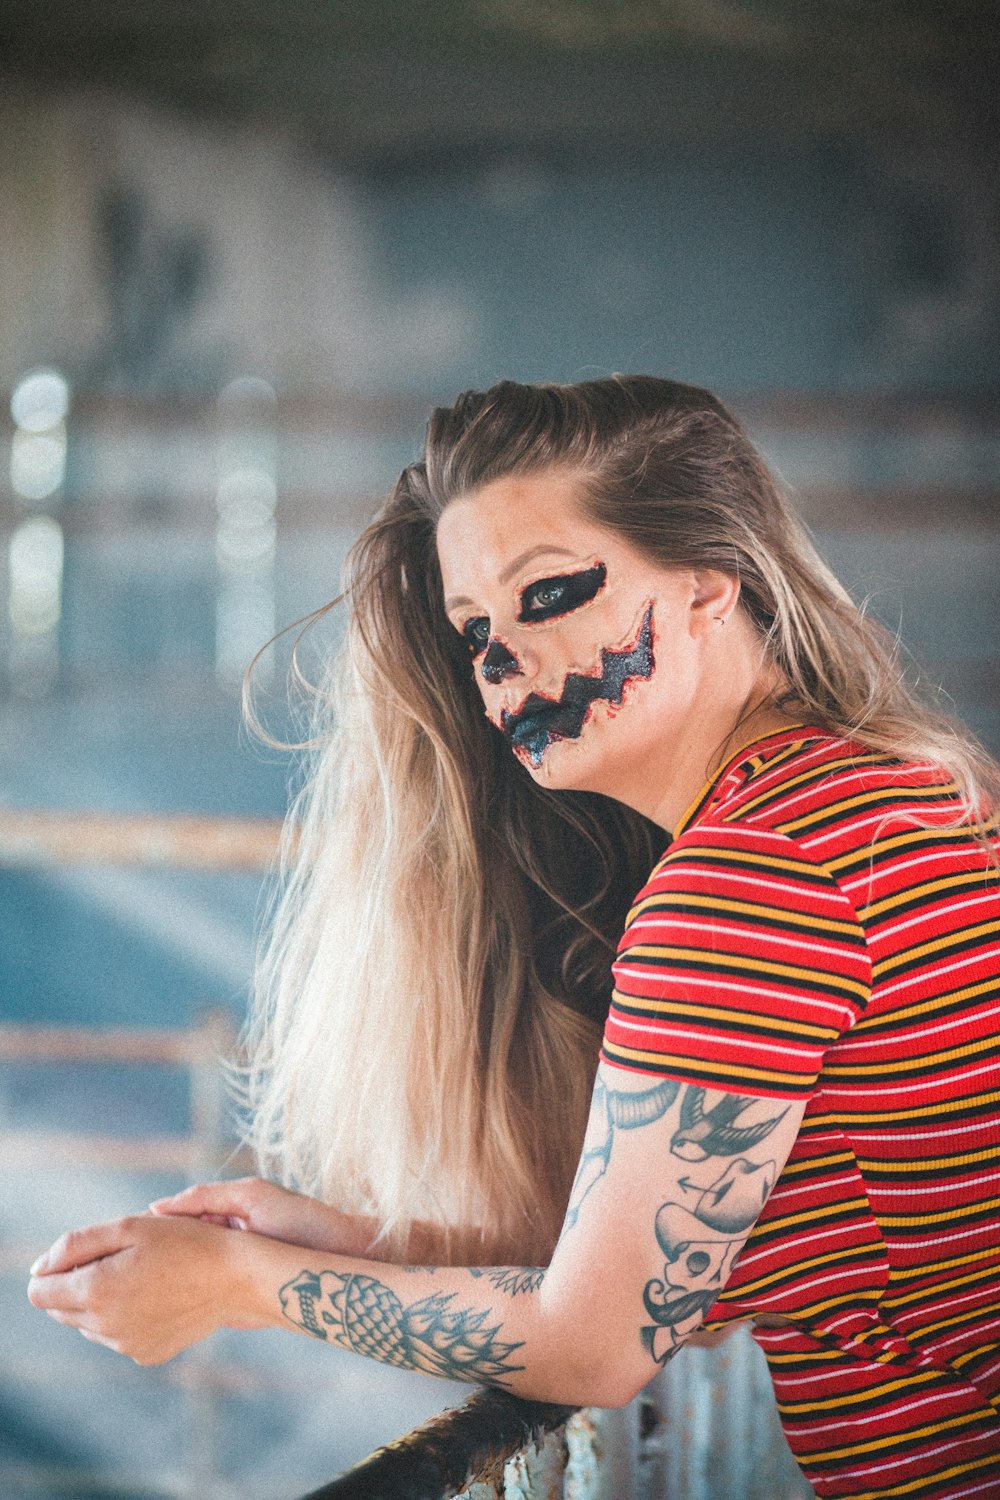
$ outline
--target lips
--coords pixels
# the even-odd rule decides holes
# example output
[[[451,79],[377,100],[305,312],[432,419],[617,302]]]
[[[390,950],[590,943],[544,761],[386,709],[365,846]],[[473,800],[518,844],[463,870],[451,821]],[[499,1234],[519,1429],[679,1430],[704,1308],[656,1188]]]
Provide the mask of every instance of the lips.
[[[601,670],[595,674],[568,673],[558,700],[531,692],[516,712],[502,711],[500,727],[514,751],[528,758],[533,767],[539,767],[547,747],[556,740],[579,737],[594,701],[604,701],[620,707],[628,682],[651,678],[654,668],[651,602],[646,609],[639,630],[631,645],[617,650],[601,648]]]

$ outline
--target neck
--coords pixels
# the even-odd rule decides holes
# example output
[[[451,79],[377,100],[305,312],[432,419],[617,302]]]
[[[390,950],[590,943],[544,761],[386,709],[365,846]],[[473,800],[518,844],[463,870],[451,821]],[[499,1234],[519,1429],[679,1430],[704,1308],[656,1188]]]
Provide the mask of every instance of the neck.
[[[742,706],[738,712],[703,718],[699,723],[699,732],[678,748],[669,782],[661,788],[653,806],[638,809],[672,835],[689,808],[712,778],[741,747],[786,727],[792,722],[792,715],[776,708],[770,693],[764,699]]]

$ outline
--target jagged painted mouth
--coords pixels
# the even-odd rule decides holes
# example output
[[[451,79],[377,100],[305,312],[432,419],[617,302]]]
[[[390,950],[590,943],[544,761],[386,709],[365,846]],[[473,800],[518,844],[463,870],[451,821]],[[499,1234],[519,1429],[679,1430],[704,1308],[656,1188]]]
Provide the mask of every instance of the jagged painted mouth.
[[[605,701],[616,707],[621,705],[626,687],[632,681],[651,678],[654,668],[651,602],[646,608],[641,625],[632,644],[620,650],[601,648],[601,670],[596,674],[568,673],[559,700],[534,693],[530,694],[516,713],[502,710],[500,727],[514,751],[537,768],[550,744],[557,740],[579,737],[594,702]]]

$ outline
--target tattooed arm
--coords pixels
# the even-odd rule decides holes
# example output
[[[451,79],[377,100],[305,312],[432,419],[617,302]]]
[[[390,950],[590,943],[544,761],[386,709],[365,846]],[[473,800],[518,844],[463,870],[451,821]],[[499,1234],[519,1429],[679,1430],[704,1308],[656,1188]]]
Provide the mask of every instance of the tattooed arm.
[[[601,1064],[579,1176],[562,1235],[549,1267],[407,1268],[290,1244],[189,1218],[140,1216],[63,1237],[36,1270],[28,1295],[54,1316],[144,1364],[159,1363],[219,1327],[282,1326],[391,1364],[461,1380],[498,1385],[538,1399],[608,1406],[625,1403],[697,1327],[727,1281],[731,1268],[794,1142],[804,1106],[640,1078]]]

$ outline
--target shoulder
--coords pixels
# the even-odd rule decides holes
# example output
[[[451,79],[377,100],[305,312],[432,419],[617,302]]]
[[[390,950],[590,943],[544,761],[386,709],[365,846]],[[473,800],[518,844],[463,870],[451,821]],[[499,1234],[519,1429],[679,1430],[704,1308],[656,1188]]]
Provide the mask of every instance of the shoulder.
[[[738,774],[706,810],[705,821],[720,826],[744,825],[781,832],[793,838],[821,821],[842,818],[864,839],[862,817],[867,810],[881,813],[896,807],[945,802],[952,813],[957,788],[948,774],[936,766],[903,760],[890,751],[876,750],[856,742],[829,734],[815,733],[766,757],[752,756],[737,767]]]

